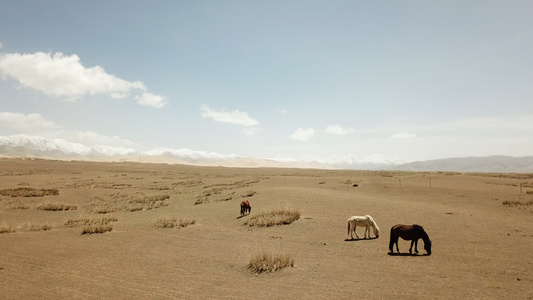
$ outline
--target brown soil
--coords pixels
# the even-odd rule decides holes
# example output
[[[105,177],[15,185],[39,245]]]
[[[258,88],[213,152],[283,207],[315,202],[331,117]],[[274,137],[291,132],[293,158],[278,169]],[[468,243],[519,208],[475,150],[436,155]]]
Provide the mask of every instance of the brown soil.
[[[289,169],[200,167],[179,165],[123,163],[67,162],[38,160],[2,159],[0,163],[0,191],[24,187],[38,190],[57,189],[60,194],[29,197],[0,195],[0,223],[17,229],[14,233],[0,233],[0,299],[320,299],[385,299],[533,299],[533,207],[529,205],[513,206],[503,205],[504,201],[530,201],[533,197],[533,175],[385,172]],[[400,240],[399,245],[402,255],[389,255],[389,229],[397,223],[423,225],[433,242],[432,255],[426,256],[421,239],[418,246],[421,255],[408,256],[409,242]],[[240,217],[240,201],[250,200],[252,214],[282,208],[299,210],[301,218],[288,226],[252,227],[243,225],[249,216]],[[110,223],[112,231],[100,234],[82,234],[83,226],[66,226],[65,222],[80,215],[102,217],[94,211],[96,206],[108,208],[119,221]],[[248,266],[253,253],[265,250],[291,254],[295,265],[273,272],[254,273]],[[347,220],[351,215],[372,215],[381,229],[379,239],[347,240]],[[186,227],[164,228],[154,226],[155,220],[164,217],[185,218],[196,222]],[[51,211],[36,209],[41,203],[58,203],[76,206],[77,210]],[[17,226],[27,223],[52,225],[52,230],[29,231]],[[358,228],[359,237],[363,235],[363,228]]]

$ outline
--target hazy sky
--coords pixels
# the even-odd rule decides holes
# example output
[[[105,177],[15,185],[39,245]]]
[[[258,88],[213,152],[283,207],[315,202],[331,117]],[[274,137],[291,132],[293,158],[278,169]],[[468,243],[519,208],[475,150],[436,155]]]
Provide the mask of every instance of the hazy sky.
[[[0,1],[0,136],[24,134],[63,139],[87,145],[104,145],[148,150],[159,147],[196,150],[263,158],[323,159],[350,156],[361,159],[379,157],[417,160],[464,156],[508,155],[515,156],[533,155],[533,1],[198,1],[20,1]]]

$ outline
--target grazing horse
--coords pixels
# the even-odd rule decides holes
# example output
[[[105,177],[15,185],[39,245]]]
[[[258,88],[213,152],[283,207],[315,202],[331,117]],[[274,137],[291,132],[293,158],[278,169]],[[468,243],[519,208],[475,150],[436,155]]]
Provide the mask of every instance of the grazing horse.
[[[366,216],[353,216],[348,219],[348,233],[353,241],[353,235],[354,231],[356,236],[359,240],[359,236],[358,236],[356,231],[356,227],[359,226],[365,227],[364,237],[367,238],[367,231],[368,233],[368,238],[370,238],[370,231],[369,227],[371,226],[373,229],[374,233],[377,239],[379,236],[379,228],[373,218],[369,215],[364,215]]]
[[[398,241],[399,237],[405,240],[411,240],[411,246],[409,250],[410,254],[412,254],[412,248],[414,243],[415,249],[415,253],[418,253],[417,246],[418,241],[421,237],[424,242],[424,248],[429,256],[431,253],[431,249],[432,243],[422,226],[416,224],[412,225],[407,225],[397,224],[391,228],[389,249],[392,254],[393,252],[393,247],[396,243],[396,248],[399,254]]]
[[[242,201],[240,205],[241,205],[241,216],[245,215],[246,214],[250,214],[251,210],[251,208],[250,204],[248,200],[244,201]]]

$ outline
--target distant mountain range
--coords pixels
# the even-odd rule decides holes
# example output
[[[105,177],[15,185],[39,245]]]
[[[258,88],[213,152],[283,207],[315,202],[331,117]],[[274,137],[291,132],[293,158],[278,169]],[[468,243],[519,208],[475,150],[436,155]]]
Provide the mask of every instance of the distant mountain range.
[[[483,172],[533,173],[533,156],[521,157],[498,156],[454,158],[412,162],[407,162],[400,159],[387,159],[377,156],[359,160],[353,156],[347,156],[326,161],[287,161],[271,159],[251,158],[242,157],[235,155],[224,155],[212,152],[198,151],[187,149],[173,149],[159,148],[144,152],[135,149],[100,146],[88,147],[78,143],[74,143],[61,139],[50,139],[37,136],[22,135],[0,136],[0,156],[9,157],[26,157],[65,160],[122,161],[165,163],[173,163],[236,167],[277,167],[300,168],[335,169],[382,170],[428,171]]]
[[[515,157],[496,155],[497,156],[479,157],[474,157],[452,158],[413,162],[397,166],[393,169],[408,171],[442,171],[465,172],[487,172],[510,173],[533,173],[533,156]]]

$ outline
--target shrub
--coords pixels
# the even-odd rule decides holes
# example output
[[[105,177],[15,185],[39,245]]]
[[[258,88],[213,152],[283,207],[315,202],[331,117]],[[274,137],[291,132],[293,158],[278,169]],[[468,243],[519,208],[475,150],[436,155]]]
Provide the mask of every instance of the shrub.
[[[280,252],[275,250],[269,251],[262,250],[252,254],[248,267],[257,273],[268,272],[273,272],[289,266],[292,267],[294,266],[294,259],[289,254]]]
[[[290,224],[300,218],[300,212],[296,210],[284,209],[278,209],[253,215],[243,224],[251,226],[268,227],[278,225],[283,225]]]

